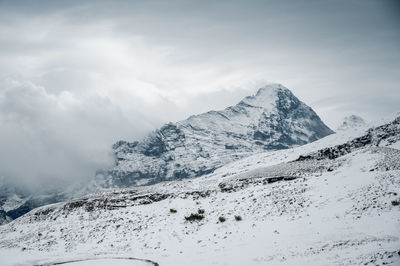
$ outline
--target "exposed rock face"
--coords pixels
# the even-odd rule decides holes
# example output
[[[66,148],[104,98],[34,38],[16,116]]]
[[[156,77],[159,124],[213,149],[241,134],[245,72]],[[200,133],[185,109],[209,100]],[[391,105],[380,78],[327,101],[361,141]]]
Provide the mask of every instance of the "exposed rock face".
[[[272,84],[259,89],[256,95],[246,97],[236,105],[221,111],[211,111],[203,114],[192,116],[185,120],[175,123],[169,123],[152,133],[142,141],[129,142],[119,141],[113,145],[116,159],[116,166],[108,171],[99,172],[97,178],[97,185],[104,187],[125,187],[157,183],[166,180],[189,178],[206,174],[227,163],[260,151],[283,149],[305,144],[321,138],[333,133],[321,120],[313,110],[293,95],[291,91],[279,84]]]

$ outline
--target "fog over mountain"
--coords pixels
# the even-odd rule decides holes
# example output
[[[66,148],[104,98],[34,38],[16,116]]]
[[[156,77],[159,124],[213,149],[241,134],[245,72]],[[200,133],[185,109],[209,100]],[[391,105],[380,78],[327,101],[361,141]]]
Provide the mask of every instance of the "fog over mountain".
[[[111,146],[115,141],[122,139],[129,141],[142,138],[165,123],[179,121],[191,115],[214,110],[220,110],[233,105],[268,82],[282,83],[314,110],[329,127],[337,129],[344,115],[355,113],[370,121],[397,111],[400,95],[398,91],[400,72],[400,35],[399,6],[396,1],[207,1],[34,1],[6,1],[0,0],[0,175],[18,183],[39,185],[50,180],[68,182],[90,178],[97,169],[109,167],[113,162]]]

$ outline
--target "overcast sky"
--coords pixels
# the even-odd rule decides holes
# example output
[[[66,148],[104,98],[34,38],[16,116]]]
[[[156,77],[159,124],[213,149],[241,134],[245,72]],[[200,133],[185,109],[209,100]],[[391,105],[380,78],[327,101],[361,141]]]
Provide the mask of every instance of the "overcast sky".
[[[379,0],[339,1],[120,1],[0,1],[0,175],[11,177],[16,180],[43,180],[47,178],[76,179],[92,176],[94,171],[110,164],[110,147],[117,139],[136,140],[165,122],[183,119],[189,115],[226,107],[235,103],[267,82],[281,83],[314,109],[329,126],[335,129],[343,116],[355,113],[370,121],[400,111],[400,6],[398,1]]]

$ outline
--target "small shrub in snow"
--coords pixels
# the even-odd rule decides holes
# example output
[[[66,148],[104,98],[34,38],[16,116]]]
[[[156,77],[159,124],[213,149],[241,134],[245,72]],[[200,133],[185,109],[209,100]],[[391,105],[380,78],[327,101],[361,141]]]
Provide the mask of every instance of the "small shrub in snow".
[[[393,206],[397,206],[400,205],[400,201],[399,200],[395,200],[391,202]]]
[[[219,217],[219,222],[223,223],[224,222],[227,220],[222,216]]]
[[[238,215],[235,215],[234,217],[236,221],[241,221],[242,219],[242,217]]]
[[[205,212],[205,210],[203,209],[199,209],[198,212],[198,214],[204,214]]]
[[[87,205],[87,210],[88,212],[92,212],[94,209],[94,205],[91,203]]]
[[[204,219],[204,215],[197,213],[193,213],[189,216],[185,216],[185,220],[188,221],[192,222],[193,221],[199,221],[203,219]]]
[[[178,211],[175,209],[171,208],[170,211],[172,213],[176,213]]]

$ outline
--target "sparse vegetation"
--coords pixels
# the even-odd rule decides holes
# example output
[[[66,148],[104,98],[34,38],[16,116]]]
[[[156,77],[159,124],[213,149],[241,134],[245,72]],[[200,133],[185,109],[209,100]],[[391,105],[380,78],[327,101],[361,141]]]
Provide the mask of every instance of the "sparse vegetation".
[[[226,219],[222,216],[220,216],[218,220],[220,220],[218,221],[222,223],[226,221]]]
[[[203,219],[204,219],[204,215],[197,213],[193,213],[189,216],[185,216],[185,220],[188,221],[192,222],[195,221],[199,221]]]
[[[203,209],[198,209],[198,214],[204,214],[205,212],[205,210]]]
[[[239,215],[235,215],[234,217],[236,221],[241,221],[242,219],[243,218]]]
[[[172,213],[176,213],[178,211],[175,209],[171,208],[170,211]]]
[[[400,200],[395,200],[391,202],[393,206],[397,206],[400,205]]]
[[[94,205],[91,203],[90,202],[87,206],[87,210],[88,212],[92,212],[94,209]]]

